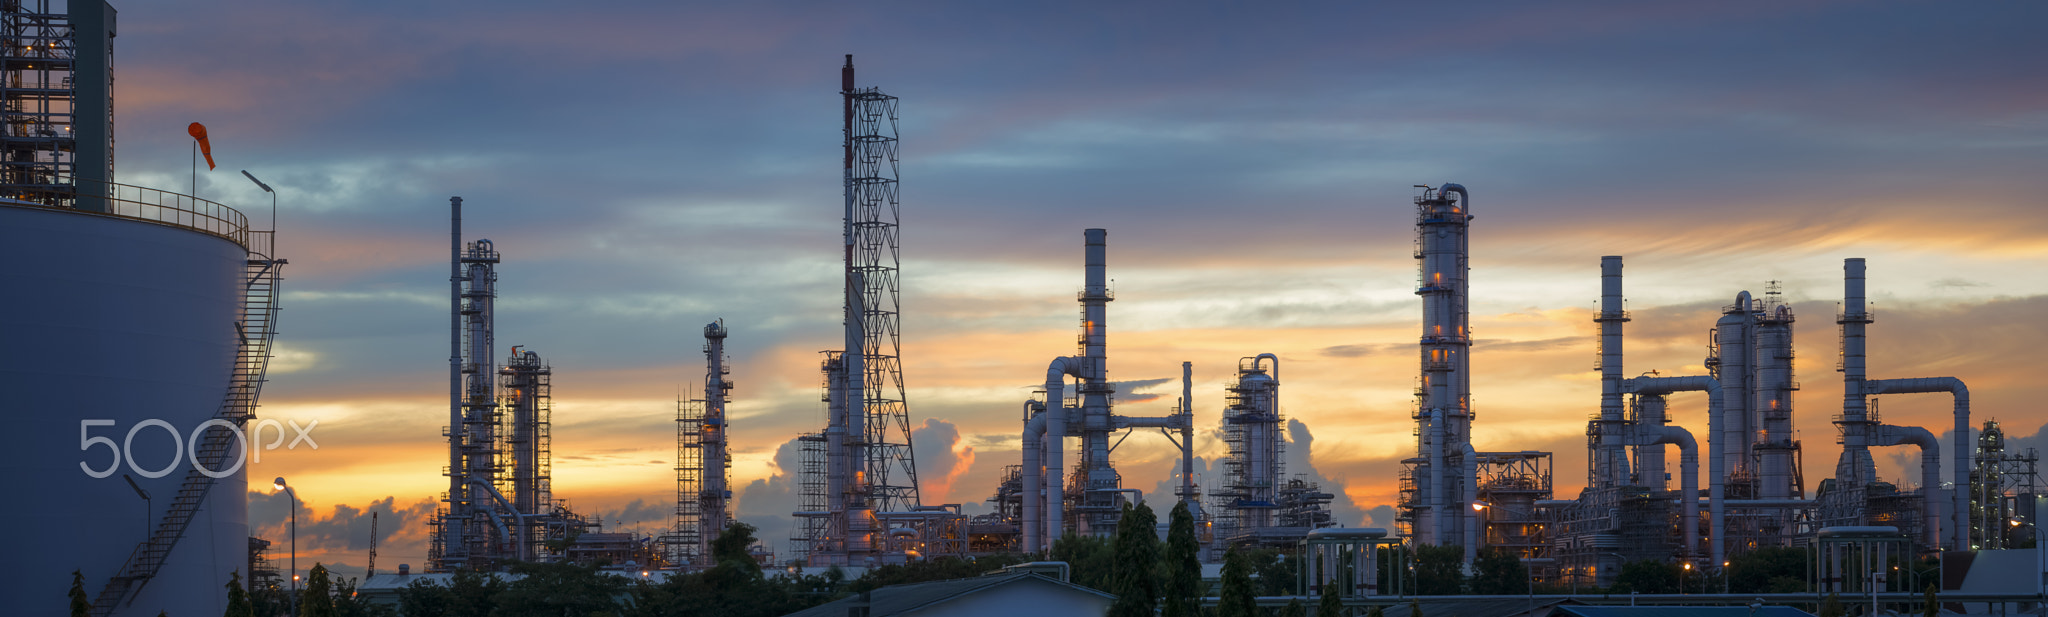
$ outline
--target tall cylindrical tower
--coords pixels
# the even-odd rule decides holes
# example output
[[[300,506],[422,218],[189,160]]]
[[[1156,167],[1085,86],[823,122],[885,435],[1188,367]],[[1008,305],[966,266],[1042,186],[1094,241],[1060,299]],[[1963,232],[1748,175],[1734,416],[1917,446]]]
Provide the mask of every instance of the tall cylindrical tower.
[[[1422,298],[1423,317],[1420,341],[1421,383],[1417,393],[1418,455],[1412,473],[1417,490],[1414,502],[1405,505],[1415,523],[1413,534],[1419,542],[1435,545],[1463,544],[1470,518],[1463,501],[1471,480],[1464,477],[1464,451],[1469,449],[1472,414],[1469,402],[1469,357],[1470,344],[1468,295],[1470,198],[1462,185],[1446,183],[1439,188],[1427,188],[1416,198],[1418,239],[1415,256],[1420,262],[1420,279],[1416,294]]]

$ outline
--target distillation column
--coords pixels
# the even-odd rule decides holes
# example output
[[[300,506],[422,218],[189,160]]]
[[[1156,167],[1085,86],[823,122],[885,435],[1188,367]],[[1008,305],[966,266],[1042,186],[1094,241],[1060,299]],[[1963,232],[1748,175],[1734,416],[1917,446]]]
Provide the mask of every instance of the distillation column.
[[[1619,256],[1603,256],[1601,260],[1601,294],[1600,311],[1594,321],[1599,324],[1600,332],[1599,346],[1602,393],[1595,454],[1593,465],[1595,486],[1604,488],[1628,484],[1630,472],[1625,446],[1630,441],[1622,388],[1624,369],[1624,347],[1623,324],[1630,320],[1623,303],[1622,282],[1623,259]],[[1656,447],[1657,455],[1661,461],[1661,447]]]
[[[474,560],[517,554],[524,549],[501,545],[499,553],[492,553],[490,529],[494,527],[506,545],[517,541],[500,513],[512,507],[495,489],[498,467],[497,426],[499,422],[494,345],[495,266],[501,260],[489,239],[462,244],[460,222],[461,198],[451,198],[452,273],[451,278],[451,404],[449,490],[446,510],[441,513],[441,527],[433,567],[444,570],[482,564]]]
[[[730,463],[727,449],[726,408],[734,384],[725,378],[729,374],[723,347],[728,332],[721,320],[704,326],[705,350],[707,362],[703,399],[703,413],[698,444],[701,451],[702,487],[700,498],[701,531],[699,540],[704,543],[700,555],[710,555],[709,543],[726,528],[729,515],[728,503],[732,497],[728,481]]]
[[[1231,537],[1275,526],[1274,513],[1279,506],[1279,489],[1283,472],[1281,421],[1278,404],[1278,357],[1268,353],[1241,359],[1236,381],[1227,390],[1229,404],[1224,412],[1224,429],[1230,455],[1225,460],[1224,504],[1229,518],[1226,531]],[[1270,369],[1264,365],[1270,360]]]
[[[511,511],[507,516],[520,519],[520,561],[534,561],[542,531],[537,517],[549,506],[546,439],[549,411],[551,370],[537,353],[514,346],[501,373],[504,407],[509,413],[509,424],[505,444],[511,454],[510,485],[504,489],[510,493]]]
[[[1458,184],[1446,184],[1437,189],[1426,188],[1416,200],[1419,238],[1416,256],[1420,261],[1421,281],[1416,293],[1423,301],[1423,330],[1420,342],[1422,373],[1417,419],[1420,426],[1417,463],[1411,472],[1418,496],[1405,506],[1414,522],[1414,535],[1417,542],[1433,545],[1468,544],[1476,515],[1464,506],[1475,486],[1465,470],[1472,467],[1465,454],[1470,451],[1471,410],[1469,405],[1468,226],[1470,221],[1468,192]]]

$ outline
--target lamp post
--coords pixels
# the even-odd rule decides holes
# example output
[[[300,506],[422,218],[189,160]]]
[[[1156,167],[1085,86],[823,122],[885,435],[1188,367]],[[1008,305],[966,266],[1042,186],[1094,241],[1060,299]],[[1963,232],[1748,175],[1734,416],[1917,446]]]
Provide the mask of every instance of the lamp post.
[[[2042,597],[2039,606],[2044,616],[2048,616],[2048,545],[2044,545],[2041,530],[2035,523],[2013,520],[2009,523],[2015,528],[2022,526],[2033,528],[2035,543],[2034,551],[2037,557],[2037,589]]]
[[[274,248],[275,240],[274,236],[276,228],[277,195],[272,187],[258,179],[246,170],[241,170],[242,174],[256,184],[264,191],[272,196],[271,220],[270,229],[273,234],[273,238],[272,242]]]
[[[1692,565],[1689,561],[1682,564],[1681,581],[1680,590],[1682,595],[1687,593],[1686,586],[1689,573],[1692,569]]]
[[[150,494],[139,486],[128,474],[123,474],[123,478],[139,497],[145,500],[145,538],[150,537],[150,520],[153,509],[153,501]]]
[[[296,518],[297,502],[295,492],[282,477],[277,477],[274,481],[275,489],[283,491],[288,495],[291,511],[290,543],[291,547],[291,565],[292,593],[289,601],[290,613],[293,617],[298,615],[296,608],[298,603],[298,582],[299,578],[296,568]]]

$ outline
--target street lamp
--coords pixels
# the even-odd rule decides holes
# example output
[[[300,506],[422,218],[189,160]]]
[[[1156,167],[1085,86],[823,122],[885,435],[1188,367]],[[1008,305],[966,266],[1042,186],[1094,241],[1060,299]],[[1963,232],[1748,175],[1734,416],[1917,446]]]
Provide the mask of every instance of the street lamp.
[[[2042,608],[2044,612],[2048,612],[2048,545],[2044,545],[2040,527],[2032,522],[2024,522],[2017,520],[2013,520],[2009,523],[2015,528],[2022,526],[2033,528],[2035,543],[2034,551],[2037,557],[2037,588],[2042,597]]]
[[[298,615],[296,608],[298,601],[298,582],[299,578],[296,568],[296,518],[297,502],[295,492],[286,482],[282,476],[274,479],[274,489],[286,492],[290,502],[291,515],[290,540],[291,549],[292,595],[290,601],[290,612],[294,617]]]
[[[272,196],[273,202],[271,213],[271,222],[270,229],[274,234],[276,229],[276,217],[277,195],[272,187],[258,179],[246,170],[241,170],[242,174],[256,184],[264,191]]]
[[[1682,595],[1687,593],[1686,590],[1686,582],[1687,576],[1692,569],[1692,564],[1689,562],[1685,562],[1682,569],[1680,590]]]

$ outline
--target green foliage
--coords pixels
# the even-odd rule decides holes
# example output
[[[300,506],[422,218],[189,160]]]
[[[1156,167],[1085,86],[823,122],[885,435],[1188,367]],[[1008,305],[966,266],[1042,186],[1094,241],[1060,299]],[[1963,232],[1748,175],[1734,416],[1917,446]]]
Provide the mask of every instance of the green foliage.
[[[523,576],[506,584],[504,589],[492,597],[497,606],[492,617],[553,617],[563,615],[615,616],[620,607],[617,598],[624,593],[628,582],[621,577],[600,571],[597,565],[584,566],[565,563],[524,563],[511,566],[510,573]]]
[[[1922,611],[1923,617],[1938,617],[1940,612],[1940,607],[1937,595],[1937,586],[1931,582],[1925,587]]]
[[[1117,596],[1108,613],[1110,617],[1149,617],[1154,614],[1160,585],[1157,578],[1160,549],[1156,534],[1156,516],[1147,504],[1140,502],[1134,506],[1125,505],[1114,540],[1115,572],[1113,576],[1111,593]]]
[[[1115,565],[1109,540],[1091,536],[1081,536],[1069,533],[1054,542],[1051,559],[1069,563],[1071,583],[1098,590],[1108,590],[1111,586],[1111,579]]]
[[[231,572],[231,580],[226,584],[228,599],[227,606],[222,617],[254,617],[254,611],[248,595],[245,590],[238,570]]]
[[[1845,617],[1847,613],[1846,609],[1840,601],[1836,594],[1830,593],[1824,600],[1816,613],[1817,617]]]
[[[303,590],[299,605],[301,617],[336,617],[329,572],[320,564],[316,563],[308,573],[307,584]]]
[[[1487,547],[1480,550],[1475,565],[1476,572],[1470,581],[1471,592],[1480,595],[1511,595],[1527,593],[1529,585],[1529,573],[1526,567],[1515,553],[1496,547]]]
[[[1419,605],[1419,601],[1411,599],[1409,607],[1409,617],[1422,617],[1423,613],[1421,608]]]
[[[1202,594],[1200,577],[1199,548],[1194,519],[1185,502],[1177,503],[1170,513],[1169,532],[1162,564],[1163,594],[1162,617],[1196,617],[1199,613],[1199,598]]]
[[[1316,617],[1340,617],[1346,613],[1341,601],[1340,590],[1341,585],[1334,581],[1330,581],[1322,586]]]
[[[73,574],[73,583],[68,591],[69,603],[69,612],[71,617],[90,617],[91,604],[84,588],[83,577],[81,571],[75,570]]]
[[[1368,617],[1384,617],[1384,611],[1383,607],[1374,605],[1368,613]],[[1411,615],[1420,615],[1419,608],[1412,608]],[[1415,603],[1411,602],[1411,607],[1415,607]]]
[[[1443,546],[1419,545],[1413,550],[1414,568],[1414,594],[1419,595],[1457,595],[1463,593],[1464,575],[1462,565],[1463,547],[1449,545]]]
[[[1786,593],[1803,591],[1805,576],[1809,568],[1809,557],[1805,548],[1777,547],[1765,547],[1756,549],[1732,558],[1727,569],[1728,588],[1731,593]],[[1782,591],[1785,579],[1799,584],[1797,588]]]
[[[390,606],[371,602],[367,596],[358,593],[358,579],[348,578],[337,581],[335,585],[334,602],[336,617],[397,617],[396,610]]]
[[[1247,556],[1254,567],[1255,579],[1255,594],[1262,596],[1298,595],[1295,587],[1299,576],[1299,558],[1291,553],[1269,548],[1261,548],[1246,552]]]
[[[1250,555],[1232,548],[1227,552],[1221,575],[1221,592],[1216,613],[1216,617],[1256,617],[1258,613],[1251,578],[1252,566]]]
[[[1641,560],[1624,564],[1616,578],[1613,593],[1644,593],[1648,594],[1679,593],[1682,573],[1681,566],[1654,560]]]
[[[1278,617],[1307,617],[1305,605],[1302,604],[1299,598],[1292,598],[1281,610]]]
[[[711,551],[718,568],[733,568],[743,574],[758,578],[762,575],[758,564],[749,552],[749,548],[757,541],[754,535],[756,528],[748,524],[736,521],[728,524],[711,543]]]
[[[976,577],[1008,566],[1026,562],[1024,556],[1019,554],[1001,554],[972,559],[945,557],[899,565],[887,565],[870,570],[867,574],[852,582],[848,588],[855,592],[867,591],[886,586]],[[838,586],[844,579],[844,572],[834,568],[821,577],[824,586],[831,587]]]

